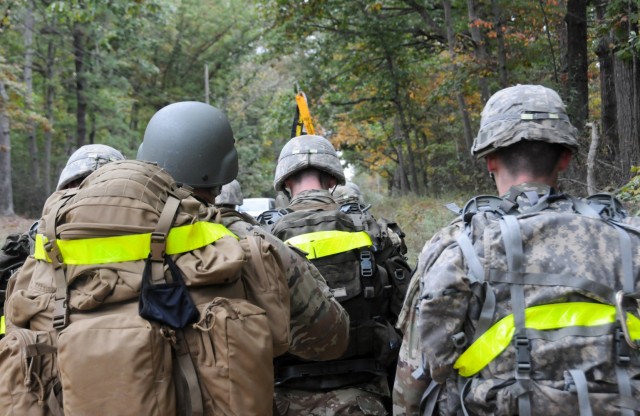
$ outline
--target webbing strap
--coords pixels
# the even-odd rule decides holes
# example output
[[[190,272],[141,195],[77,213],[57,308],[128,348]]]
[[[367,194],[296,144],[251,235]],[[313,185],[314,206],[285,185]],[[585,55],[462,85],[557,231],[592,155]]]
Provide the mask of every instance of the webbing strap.
[[[181,200],[170,194],[169,194],[158,220],[155,231],[151,233],[149,261],[151,262],[151,280],[155,285],[167,282],[164,275],[164,263],[167,241],[167,237],[179,208]]]
[[[335,231],[320,231],[299,235],[286,240],[285,243],[296,247],[308,253],[307,258],[311,260],[345,252],[364,247],[369,247],[373,245],[372,241],[368,233],[363,231],[357,232]]]
[[[564,286],[582,289],[591,293],[598,295],[603,302],[610,303],[614,303],[615,299],[615,291],[609,286],[587,279],[577,277],[573,275],[569,275],[549,273],[535,273],[507,271],[492,269],[489,270],[489,282],[510,283],[517,281],[526,281],[527,284],[545,286]]]
[[[441,389],[441,385],[432,380],[431,381],[427,388],[421,397],[420,401],[419,410],[419,414],[423,416],[433,416],[437,402],[438,396]]]
[[[579,416],[592,416],[592,411],[588,396],[589,394],[587,381],[584,373],[582,370],[574,369],[570,369],[569,373],[573,379],[577,394],[579,407]]]
[[[202,393],[200,387],[198,378],[195,367],[189,353],[186,341],[182,330],[175,330],[176,342],[175,347],[176,349],[177,363],[180,379],[177,381],[182,384],[177,387],[178,395],[180,404],[185,406],[184,414],[192,416],[201,416],[205,413],[202,398]],[[186,393],[182,388],[187,389]],[[187,397],[183,394],[185,393],[189,396]]]
[[[59,211],[77,191],[77,190],[67,191],[62,197],[52,208],[45,218],[45,232],[48,240],[47,244],[43,244],[43,252],[49,258],[54,270],[54,278],[56,287],[56,291],[54,297],[54,310],[52,316],[52,325],[54,329],[60,330],[67,326],[69,317],[67,304],[68,290],[64,262],[64,257],[59,247],[57,238],[56,227],[56,223]]]
[[[500,218],[500,225],[504,242],[509,271],[518,273],[512,276],[514,280],[510,286],[511,296],[511,302],[513,313],[515,334],[514,339],[516,355],[515,360],[515,378],[525,389],[529,384],[531,366],[530,351],[530,342],[526,335],[525,307],[526,308],[522,276],[524,259],[523,247],[520,226],[516,217],[508,215]],[[525,391],[518,397],[519,415],[524,416],[531,416],[530,391]]]
[[[621,400],[621,405],[623,399],[629,398],[633,399],[631,383],[629,374],[625,368],[618,364],[616,364],[615,368],[617,381],[618,383],[619,393]],[[636,413],[631,409],[621,406],[621,416],[632,416]]]
[[[538,330],[554,330],[569,327],[588,327],[606,325],[616,322],[617,316],[615,306],[596,303],[580,302],[571,302],[542,305],[530,307],[525,310],[527,328]],[[496,323],[468,348],[461,355],[454,364],[454,368],[458,370],[459,374],[464,377],[471,377],[480,371],[504,350],[512,340],[515,330],[513,315],[508,315]],[[640,318],[627,313],[627,324],[631,337],[636,340],[640,339]]]
[[[484,269],[476,253],[470,238],[467,232],[467,227],[465,227],[465,231],[461,233],[456,240],[461,250],[468,265],[471,276],[475,281],[482,282],[484,281]]]
[[[620,250],[622,263],[623,279],[623,290],[628,293],[635,291],[635,281],[633,273],[633,258],[631,243],[631,239],[628,233],[623,229],[614,225],[619,234],[620,242]]]
[[[66,264],[77,265],[83,265],[113,263],[145,259],[149,256],[152,233],[145,233],[120,236],[71,240],[56,240]],[[208,245],[225,236],[238,237],[221,224],[200,221],[192,224],[173,228],[168,232],[166,254],[172,255],[191,251]],[[51,261],[44,248],[48,241],[43,235],[37,234],[34,257],[39,260]]]

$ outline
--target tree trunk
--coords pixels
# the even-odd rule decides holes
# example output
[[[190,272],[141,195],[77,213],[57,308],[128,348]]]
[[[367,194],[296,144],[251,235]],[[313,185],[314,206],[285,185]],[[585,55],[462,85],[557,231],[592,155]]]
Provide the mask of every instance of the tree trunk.
[[[464,96],[461,91],[457,91],[456,94],[459,110],[463,125],[464,133],[464,142],[461,144],[463,148],[471,149],[473,142],[473,137],[469,115],[468,113]],[[452,62],[454,61],[455,53],[454,43],[455,43],[451,13],[451,4],[450,0],[443,0],[443,5],[445,13],[445,21],[446,27],[448,48]],[[452,64],[450,69],[454,75],[457,73],[455,64]],[[468,152],[463,152],[468,155]]]
[[[475,45],[474,51],[476,59],[483,73],[488,66],[489,55],[486,46],[486,41],[477,23],[479,19],[477,14],[474,0],[467,0],[467,4],[469,24],[469,30]],[[489,99],[490,93],[486,77],[482,74],[478,76],[478,83],[480,88],[482,100],[484,103]]]
[[[619,153],[619,148],[616,117],[617,111],[616,106],[615,83],[613,57],[613,53],[610,45],[614,42],[613,38],[609,32],[601,36],[598,40],[596,49],[596,53],[598,57],[601,104],[601,128],[600,139],[602,144],[600,153],[608,163],[612,163],[616,160]],[[606,8],[606,1],[600,1],[596,3],[596,13],[599,26],[604,23]]]
[[[23,36],[25,49],[23,74],[25,85],[25,93],[24,97],[25,103],[25,112],[29,117],[26,124],[27,137],[27,141],[29,145],[31,181],[31,189],[38,191],[41,177],[40,171],[39,154],[34,121],[30,115],[34,111],[33,104],[33,58],[34,52],[33,48],[34,8],[33,1],[28,1],[25,10],[25,20]]]
[[[640,158],[639,127],[640,119],[638,99],[640,99],[640,95],[637,69],[638,59],[635,57],[625,60],[619,57],[615,57],[614,60],[616,106],[617,110],[617,128],[620,144],[620,164],[623,174],[623,181],[627,181],[631,176],[631,167],[639,164]]]
[[[8,97],[5,88],[4,82],[0,80],[0,215],[14,215],[12,187],[11,159],[10,119],[7,113]]]
[[[401,144],[397,144],[395,147],[398,158],[399,173],[400,195],[405,195],[409,193],[409,186],[406,173],[404,155],[403,150]],[[394,142],[399,143],[401,142],[400,137],[402,133],[400,125],[399,115],[394,116]]]
[[[565,21],[567,25],[567,73],[568,77],[567,82],[567,107],[570,118],[575,127],[581,131],[588,117],[588,104],[589,100],[588,79],[587,31],[587,0],[568,0]]]
[[[45,188],[45,195],[50,195],[54,186],[52,183],[52,176],[51,151],[52,145],[54,120],[53,111],[55,91],[54,77],[55,73],[55,58],[56,50],[53,40],[49,39],[48,43],[47,52],[45,72],[45,107],[44,112],[50,127],[44,131],[45,144],[44,165],[45,178],[44,182]]]
[[[506,55],[506,49],[504,39],[502,9],[499,5],[497,0],[492,0],[492,10],[494,17],[494,24],[496,32],[497,51],[498,73],[498,78],[501,89],[508,87],[508,75],[506,63],[507,62]]]
[[[86,91],[87,83],[87,79],[85,71],[85,63],[86,49],[85,51],[86,37],[85,29],[81,23],[75,23],[73,30],[73,39],[74,57],[76,73],[75,82],[76,80],[76,98],[77,102],[76,115],[77,124],[76,131],[76,146],[78,148],[84,145],[86,140],[86,122],[87,100]]]

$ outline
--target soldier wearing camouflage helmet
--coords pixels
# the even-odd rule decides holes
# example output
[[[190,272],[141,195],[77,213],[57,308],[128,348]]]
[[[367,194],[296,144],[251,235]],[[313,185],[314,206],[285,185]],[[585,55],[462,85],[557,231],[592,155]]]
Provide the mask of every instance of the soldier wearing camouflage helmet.
[[[229,183],[222,186],[220,193],[215,199],[215,205],[218,206],[234,209],[238,206],[242,205],[243,201],[243,197],[241,187],[239,182],[235,179]]]
[[[389,260],[395,265],[390,273],[383,266],[388,258],[377,257],[378,253],[388,254],[393,251],[392,243],[363,205],[339,205],[332,196],[335,186],[345,185],[345,175],[336,151],[326,138],[315,135],[302,135],[291,139],[281,151],[275,171],[274,184],[275,191],[285,191],[292,197],[288,208],[262,214],[262,219],[268,218],[273,234],[289,244],[304,250],[327,280],[337,298],[349,312],[352,324],[348,350],[340,358],[327,363],[313,363],[286,356],[276,359],[276,405],[280,415],[334,414],[339,415],[389,414],[387,406],[390,390],[387,377],[391,364],[395,362],[399,336],[392,327],[401,303],[394,312],[393,299],[405,297],[400,281],[408,281],[409,267],[401,256],[398,263]],[[382,281],[389,284],[384,290]]]
[[[56,190],[59,190],[77,186],[84,178],[97,169],[107,163],[118,160],[124,160],[124,156],[117,150],[109,146],[101,144],[85,145],[76,150],[69,158],[63,170],[60,175]]]
[[[102,166],[111,162],[125,159],[121,152],[107,145],[99,144],[91,144],[80,147],[68,158],[67,162],[60,175],[55,193],[48,198],[45,206],[50,206],[64,194],[65,190],[77,187],[83,179]],[[4,301],[7,296],[5,292],[9,278],[17,272],[27,259],[28,255],[33,253],[35,236],[40,221],[35,221],[29,230],[21,234],[10,234],[0,249],[0,339],[4,336],[6,329],[4,313]],[[14,286],[14,290],[21,289]]]
[[[538,325],[531,306],[540,305],[551,311],[543,329],[552,328],[562,332],[594,336],[592,324],[597,304],[587,303],[582,323],[559,318],[598,297],[575,288],[598,285],[627,290],[638,290],[638,280],[629,276],[625,284],[616,262],[624,263],[623,249],[616,241],[624,231],[611,226],[599,205],[557,192],[558,175],[568,167],[573,153],[578,149],[577,132],[568,119],[564,104],[556,92],[541,85],[518,85],[498,91],[487,102],[482,113],[479,131],[471,150],[474,156],[485,159],[488,171],[494,179],[500,198],[484,196],[469,201],[457,219],[441,230],[424,246],[397,326],[404,333],[393,392],[393,415],[434,414],[446,415],[459,413],[485,415],[569,414],[579,408],[581,414],[604,414],[615,412],[606,400],[626,400],[626,369],[618,368],[608,354],[616,348],[606,334],[596,342],[588,338],[555,336],[544,331],[532,332],[528,328]],[[609,386],[602,390],[598,377],[620,383],[620,393],[590,396],[591,392],[612,392]],[[496,332],[499,319],[512,316],[514,321],[500,321],[504,331],[512,324],[514,337],[509,332]],[[637,223],[637,218],[624,218],[624,211],[613,209],[621,222]],[[638,363],[634,358],[628,372],[637,373]],[[598,368],[598,375],[575,369]],[[590,225],[599,230],[596,235],[586,229]],[[638,270],[638,265],[628,264],[629,270]],[[576,388],[561,391],[569,383]],[[601,258],[613,259],[606,266]],[[509,278],[512,268],[518,271]],[[615,303],[612,295],[607,302]]]

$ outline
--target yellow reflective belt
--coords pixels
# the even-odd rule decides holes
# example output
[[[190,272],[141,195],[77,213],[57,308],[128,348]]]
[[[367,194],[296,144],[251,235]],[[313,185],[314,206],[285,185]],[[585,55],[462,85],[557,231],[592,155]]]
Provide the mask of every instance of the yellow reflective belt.
[[[1,316],[0,317],[0,335],[4,335],[6,333],[5,320],[5,316],[3,315]]]
[[[151,233],[72,240],[57,240],[57,244],[64,260],[64,264],[79,265],[85,265],[124,262],[145,259],[149,256],[150,251]],[[197,249],[210,244],[225,236],[238,237],[221,224],[203,221],[170,229],[166,243],[166,253],[170,255],[182,253]],[[36,245],[34,255],[36,259],[50,261],[44,247],[48,239],[39,233],[36,237]]]
[[[333,231],[320,231],[299,235],[288,239],[285,243],[292,245],[308,253],[307,258],[312,259],[320,258],[344,252],[363,247],[368,247],[373,245],[370,237],[365,231],[357,232]]]
[[[616,321],[616,310],[614,306],[595,303],[577,302],[571,302],[536,306],[525,309],[525,324],[527,328],[539,330],[550,330],[576,326],[598,326],[612,323]],[[459,374],[464,377],[470,377],[479,372],[504,350],[510,344],[515,331],[513,315],[511,314],[498,321],[474,342],[454,363],[454,368],[458,370]],[[627,312],[627,324],[631,337],[635,340],[640,339],[640,319]]]

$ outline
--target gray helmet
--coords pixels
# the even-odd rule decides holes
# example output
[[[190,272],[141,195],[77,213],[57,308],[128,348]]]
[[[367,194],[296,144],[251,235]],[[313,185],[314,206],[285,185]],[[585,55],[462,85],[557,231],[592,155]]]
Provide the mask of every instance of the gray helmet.
[[[68,160],[66,165],[62,171],[57,185],[56,190],[60,190],[66,188],[68,184],[75,180],[82,179],[87,176],[100,167],[110,162],[125,159],[123,155],[117,150],[109,146],[100,144],[92,144],[82,146],[73,153]]]
[[[281,191],[285,181],[288,177],[295,173],[308,168],[315,168],[331,175],[341,184],[345,184],[345,178],[342,166],[335,150],[330,142],[323,137],[315,135],[302,135],[293,138],[284,146],[280,154],[275,172],[274,187],[276,191]]]
[[[574,152],[578,149],[577,130],[570,122],[563,101],[555,91],[546,87],[538,85],[518,85],[503,89],[494,94],[487,102],[482,112],[479,132],[473,143],[471,153],[478,158],[483,157],[497,150],[524,140],[541,141],[563,145]]]
[[[238,156],[234,145],[235,141],[229,121],[222,111],[205,103],[192,101],[171,104],[157,111],[147,125],[143,140],[137,154],[137,159],[157,163],[172,175],[176,182],[198,188],[210,188],[228,183],[236,177],[238,172]]]
[[[233,180],[233,181],[229,183],[222,186],[220,194],[215,198],[215,205],[238,205],[238,206],[243,204],[243,197],[240,184],[237,180]]]
[[[338,204],[355,203],[359,203],[363,205],[362,194],[358,185],[352,182],[347,182],[343,185],[338,185],[333,192],[333,198]]]

